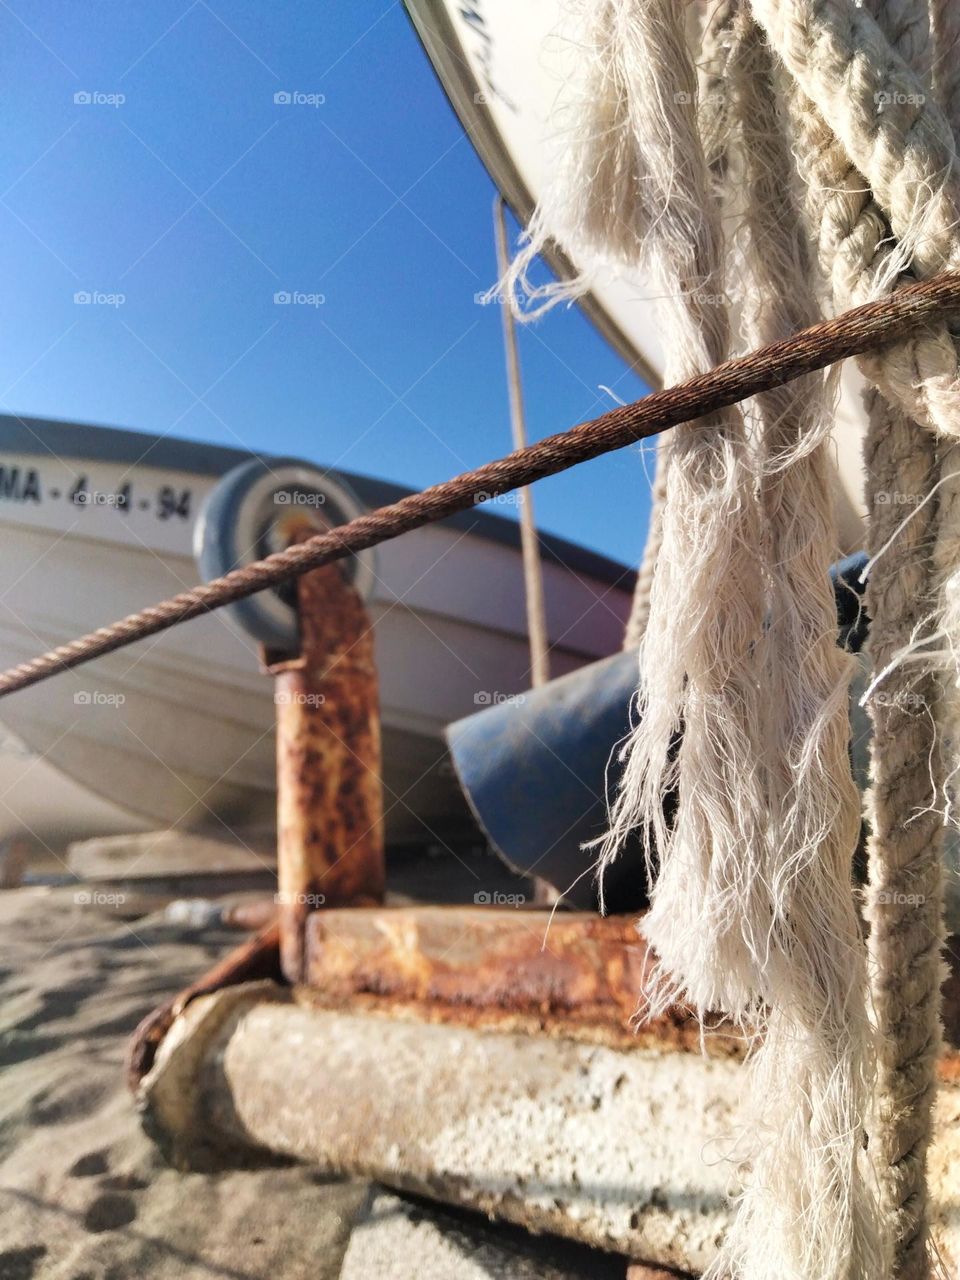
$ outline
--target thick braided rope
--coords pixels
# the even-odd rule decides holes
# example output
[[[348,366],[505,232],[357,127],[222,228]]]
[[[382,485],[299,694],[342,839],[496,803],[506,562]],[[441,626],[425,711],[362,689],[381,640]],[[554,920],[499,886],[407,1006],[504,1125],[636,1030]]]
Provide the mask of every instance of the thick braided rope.
[[[817,234],[821,263],[832,285],[835,302],[839,307],[880,295],[894,283],[902,256],[891,243],[885,218],[875,202],[869,185],[850,160],[845,148],[795,81],[787,76],[785,90],[791,110],[798,166],[805,180],[808,217]],[[858,363],[865,376],[907,414],[952,440],[960,435],[960,374],[956,344],[946,324],[937,323],[882,351],[859,357]],[[960,561],[960,478],[952,475],[960,469],[960,448],[949,445],[937,500],[941,515],[934,540],[934,562],[944,586],[944,626],[950,636],[960,635],[960,581],[953,573]],[[960,740],[960,695],[955,682],[947,681],[940,728],[946,759],[957,759]],[[893,28],[906,32],[904,54],[922,71],[928,52],[917,44],[917,23],[899,23]],[[946,74],[950,84],[957,80],[958,50],[951,48],[952,58],[942,49],[934,68]],[[958,665],[955,653],[947,669]],[[918,82],[914,87],[919,94],[925,87]]]
[[[870,824],[867,908],[872,1006],[877,1027],[878,1077],[874,1119],[870,1126],[870,1154],[879,1174],[889,1272],[899,1280],[920,1280],[928,1274],[925,1170],[940,1032],[942,909],[942,821],[936,807],[936,682],[932,673],[903,665],[873,694],[869,706],[873,726],[871,785],[866,806]],[[870,650],[875,670],[881,670],[906,643],[929,610],[931,583],[929,556],[934,517],[929,505],[917,511],[870,574],[866,604],[872,620]],[[929,492],[934,474],[929,435],[874,392],[870,396],[871,427],[866,450],[867,500],[870,508],[869,549],[877,552],[903,518],[902,497],[915,501]]]
[[[941,442],[934,560],[942,591],[942,627],[954,640],[960,633],[960,576],[956,573],[960,562],[960,448],[953,439]],[[956,138],[960,137],[960,5],[936,0],[931,7],[931,19],[934,37],[933,88]],[[943,678],[939,710],[942,754],[950,764],[950,772],[943,787],[953,827],[958,824],[954,807],[960,761],[960,657],[956,653],[952,677],[949,667]]]
[[[937,528],[933,554],[943,593],[943,627],[952,638],[960,634],[960,578],[956,572],[960,562],[960,445],[945,440],[941,446],[941,464],[940,487],[937,494]],[[955,138],[960,137],[960,6],[940,0],[931,7],[934,40],[933,89],[942,106]],[[947,804],[953,805],[957,782],[957,768],[960,764],[960,658],[956,658],[956,679],[945,678],[940,705],[943,752],[951,763],[951,773],[947,781]]]
[[[821,261],[831,262],[834,293],[846,303],[885,293],[908,263],[922,275],[957,257],[960,207],[955,150],[948,122],[927,93],[925,85],[889,43],[869,12],[842,0],[753,0],[754,10],[806,99],[794,113],[800,164],[807,178],[810,198],[819,211]],[[864,363],[864,372],[912,417],[953,436],[960,432],[960,385],[956,349],[944,327],[925,333],[907,348]],[[899,20],[892,25],[904,35],[906,52],[912,55],[918,26]],[[880,244],[888,219],[899,245],[896,249]],[[830,104],[829,128],[813,103]],[[869,199],[871,190],[885,214]]]
[[[769,694],[764,732],[768,761],[769,847],[763,873],[773,887],[775,943],[763,970],[764,1042],[752,1060],[748,1091],[754,1110],[747,1182],[716,1273],[751,1280],[816,1276],[824,1280],[874,1280],[880,1255],[872,1182],[861,1162],[871,1062],[864,951],[852,890],[852,862],[859,826],[859,800],[848,760],[848,687],[852,662],[833,642],[834,603],[824,585],[837,543],[826,446],[830,428],[822,379],[810,378],[764,392],[756,400],[769,622],[764,634],[760,680]],[[762,342],[818,315],[807,244],[789,176],[791,164],[771,79],[770,55],[755,24],[744,9],[737,15],[726,70],[729,119],[735,131],[731,176],[741,200],[739,247],[742,253],[743,323],[747,343]]]
[[[935,686],[929,672],[910,679],[901,665],[870,707],[874,726],[868,904],[871,989],[879,1036],[877,1105],[869,1149],[880,1174],[886,1272],[912,1280],[928,1275],[925,1168],[939,1031],[942,830],[936,811],[939,787],[935,772]],[[812,107],[794,113],[806,128],[799,149],[819,167],[819,189],[834,188],[822,201],[834,217],[820,243],[821,254],[832,263],[834,287],[843,299],[890,282],[891,252],[877,242],[884,229],[867,187],[845,153],[853,136],[860,142],[850,153],[878,182],[893,219],[911,209],[909,197],[891,187],[888,156],[855,128],[890,105],[903,130],[908,107],[914,116],[925,95],[929,39],[923,5],[873,0],[874,30],[868,13],[843,14],[859,42],[844,88],[858,87],[862,98],[847,111],[845,99],[823,98],[846,144],[839,148]],[[902,523],[901,495],[925,496],[936,474],[933,439],[875,394],[871,399],[867,452],[871,548],[883,547]],[[932,512],[924,508],[877,566],[869,590],[877,670],[909,642],[932,604],[928,541],[932,531]],[[866,361],[865,373],[908,408],[923,406],[925,418],[944,430],[959,431],[955,350],[944,327],[934,338]],[[935,118],[913,170],[934,166],[949,167],[951,150],[945,123]],[[865,104],[862,87],[871,79],[854,65],[872,50],[875,87],[885,83],[891,64],[903,89],[873,87],[873,103]],[[815,91],[816,73],[783,55],[808,94]],[[884,33],[916,77],[914,82],[880,46]],[[915,975],[906,993],[900,985],[903,969]],[[821,45],[829,45],[829,22],[825,19]],[[925,380],[931,358],[940,364]],[[778,30],[797,35],[786,23]]]
[[[918,274],[924,276],[960,259],[960,247],[956,234],[960,209],[960,185],[953,139],[948,123],[905,61],[894,51],[870,14],[848,0],[752,0],[754,11],[784,63],[810,100],[829,105],[831,124],[853,164],[863,173]]]
[[[890,1274],[902,1280],[925,1280],[929,1273],[926,1167],[940,1030],[943,827],[937,808],[943,786],[941,756],[937,749],[937,685],[933,672],[899,665],[867,706],[873,727],[871,746],[871,784],[865,805],[869,824],[866,908],[872,1010],[878,1032],[876,1097],[869,1127],[871,1157],[879,1177],[884,1255]],[[908,643],[933,607],[936,589],[930,550],[937,514],[926,505],[901,532],[904,506],[895,499],[925,497],[938,473],[936,439],[875,391],[867,397],[869,420],[865,451],[868,511],[868,547],[872,554],[890,543],[889,550],[872,569],[865,604],[873,620],[870,651],[875,671],[882,670],[900,647]],[[924,0],[869,0],[868,8],[892,45],[928,88],[930,68],[929,18]]]
[[[960,9],[955,0],[932,0],[930,7],[930,18],[934,44],[933,75],[934,91],[939,104],[956,137],[960,112]]]
[[[698,91],[698,120],[705,160],[721,197],[725,194],[724,181],[728,157],[729,125],[728,112],[727,69],[734,43],[734,26],[739,8],[739,0],[714,0],[704,18],[697,61]]]
[[[865,178],[851,161],[845,149],[814,104],[790,76],[785,85],[798,168],[804,180],[808,220],[817,241],[818,256],[837,306],[847,306],[881,296],[909,277],[901,275],[902,256],[891,242],[890,230]],[[956,431],[960,416],[960,364],[956,347],[944,325],[932,325],[901,344],[860,358],[858,362],[864,375],[911,416],[942,432]]]

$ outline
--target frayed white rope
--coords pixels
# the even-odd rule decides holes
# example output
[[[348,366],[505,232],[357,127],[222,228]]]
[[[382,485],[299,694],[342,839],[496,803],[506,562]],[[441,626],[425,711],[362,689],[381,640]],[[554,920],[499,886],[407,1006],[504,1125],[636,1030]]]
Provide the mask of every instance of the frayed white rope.
[[[769,815],[767,866],[775,890],[771,931],[779,935],[755,980],[763,1000],[762,1041],[751,1062],[754,1138],[742,1146],[750,1166],[740,1208],[713,1274],[755,1280],[815,1276],[839,1280],[877,1276],[880,1259],[873,1172],[863,1157],[864,1119],[870,1094],[872,1049],[866,1006],[865,956],[852,891],[852,861],[859,825],[859,798],[849,769],[847,696],[852,662],[835,644],[835,605],[826,574],[837,544],[830,491],[826,442],[831,424],[822,379],[812,378],[758,396],[760,493],[763,505],[769,622],[764,634],[761,680],[769,695],[764,729]],[[745,287],[743,317],[747,344],[771,340],[818,315],[808,248],[792,189],[790,157],[778,115],[768,51],[754,22],[742,11],[735,19],[727,72],[728,116],[735,144],[729,175],[743,196],[739,245]]]
[[[735,413],[719,415],[709,443],[695,427],[678,430],[663,515],[663,539],[641,654],[639,713],[625,755],[624,781],[603,855],[612,857],[626,831],[640,827],[656,879],[645,931],[660,955],[655,1010],[682,992],[698,1009],[722,1008],[741,1022],[755,1019],[767,1034],[753,1065],[762,1112],[745,1156],[745,1195],[716,1275],[842,1280],[883,1274],[892,1251],[879,1245],[871,1204],[870,1168],[860,1152],[868,1073],[862,949],[852,903],[849,862],[857,828],[846,758],[846,681],[824,590],[829,517],[823,510],[822,440],[813,387],[758,402],[754,437]],[[693,77],[676,7],[663,0],[606,0],[582,7],[572,138],[509,283],[541,306],[579,295],[607,265],[628,272],[647,264],[671,307],[667,345],[679,376],[721,358],[729,341],[716,189],[728,179],[729,94],[724,81],[700,119],[708,150],[698,137]],[[922,274],[954,262],[952,214],[957,192],[951,140],[936,109],[908,97],[917,81],[866,11],[840,0],[753,0],[803,97],[793,93],[797,143],[820,253],[837,298],[861,299],[892,289],[909,266]],[[809,306],[800,258],[755,252],[770,230],[770,208],[786,209],[790,166],[777,130],[766,70],[758,80],[746,59],[734,94],[749,185],[745,254],[765,303],[746,317],[751,336],[784,321],[769,297]],[[958,434],[957,351],[942,325],[866,364],[889,396],[927,424]],[[896,1202],[895,1167],[922,1186],[924,1098],[920,1099],[915,1151],[897,1153],[896,1136],[911,1127],[881,1114],[870,1147],[884,1169],[883,1203],[902,1212],[886,1239],[899,1233],[898,1257],[923,1256],[923,1204],[917,1195]],[[910,865],[910,842],[889,830],[897,799],[883,780],[910,777],[910,763],[893,754],[874,779],[875,840],[894,846],[893,879]],[[869,588],[893,630],[905,620],[903,605],[882,598],[885,583],[907,581],[889,512],[874,542],[885,563]],[[530,290],[527,269],[549,238],[584,268],[575,281]],[[920,58],[924,33],[910,0],[873,7],[906,57]],[[722,45],[734,6],[722,3],[717,46],[734,83],[747,43]],[[928,954],[912,953],[927,982],[916,1025],[928,1027],[937,996]],[[921,830],[936,773],[933,748],[920,752],[927,803],[910,811],[910,831]],[[902,1064],[883,1048],[881,1110],[896,1093]],[[895,1011],[881,982],[874,987],[882,1028]],[[877,460],[884,475],[903,476],[895,447]],[[926,503],[898,536],[917,534],[931,513]],[[678,796],[670,822],[661,805],[667,791]],[[891,440],[905,441],[909,430],[897,419]],[[874,948],[883,936],[886,924],[874,916]],[[837,138],[810,104],[827,109]],[[773,164],[782,187],[757,165]],[[870,889],[879,905],[883,874]],[[768,531],[760,535],[759,499]]]
[[[740,1024],[759,1023],[766,1035],[753,1067],[754,1112],[741,1213],[716,1274],[733,1265],[748,1280],[874,1277],[870,1201],[859,1166],[865,1066],[863,952],[852,899],[850,868],[859,810],[847,759],[847,661],[832,642],[835,624],[825,571],[834,549],[823,448],[825,428],[821,379],[813,378],[763,399],[759,439],[753,448],[738,413],[723,413],[708,425],[680,427],[672,439],[660,549],[643,643],[637,713],[625,755],[623,784],[602,853],[611,859],[628,830],[641,829],[655,882],[643,930],[659,958],[650,1012],[682,995],[701,1011],[722,1009]],[[561,184],[544,200],[513,281],[519,287],[532,256],[551,236],[581,262],[647,265],[663,295],[675,301],[665,314],[671,380],[721,359],[729,343],[722,234],[714,187],[724,177],[723,123],[705,156],[698,131],[695,78],[676,6],[667,0],[611,0],[591,8],[583,43],[580,106]],[[798,230],[783,259],[767,244],[771,223],[751,227],[758,288],[775,284],[779,301],[756,312],[751,333],[776,338],[812,317]],[[777,128],[744,68],[744,112],[757,114],[753,129]],[[769,176],[755,168],[750,179],[770,197]],[[678,795],[671,821],[663,813],[663,795]],[[775,185],[778,219],[790,209]],[[771,534],[761,533],[760,500]],[[583,289],[586,275],[564,291]]]
[[[743,978],[768,945],[766,891],[759,868],[743,863],[743,847],[759,849],[766,820],[759,737],[762,715],[756,651],[762,640],[763,582],[759,561],[759,516],[744,425],[737,411],[716,415],[707,428],[692,423],[674,432],[663,515],[662,543],[651,594],[649,622],[642,646],[638,725],[628,750],[627,779],[615,819],[619,831],[640,824],[660,864],[644,931],[659,955],[660,1003],[682,988],[699,1008],[727,1008],[742,1017],[756,1006],[756,991]],[[588,126],[570,148],[573,173],[602,171],[617,190],[593,193],[598,206],[614,213],[607,240],[613,252],[646,261],[661,291],[679,301],[664,312],[671,381],[723,358],[729,343],[719,219],[697,130],[695,78],[674,4],[610,0],[589,45],[600,61],[591,78],[619,96],[619,106],[594,100],[592,111],[621,122],[617,138]],[[681,797],[672,826],[664,818],[661,797],[676,786]],[[596,149],[618,156],[618,165],[605,167]],[[621,214],[628,207],[630,235],[626,235]],[[679,612],[689,623],[681,629],[672,624]],[[681,724],[683,742],[673,750]],[[571,203],[581,202],[574,185]]]

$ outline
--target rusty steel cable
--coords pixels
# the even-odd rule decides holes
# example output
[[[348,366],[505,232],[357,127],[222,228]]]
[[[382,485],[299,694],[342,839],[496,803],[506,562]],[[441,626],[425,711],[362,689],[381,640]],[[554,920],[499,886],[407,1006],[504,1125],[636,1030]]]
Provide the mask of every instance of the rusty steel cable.
[[[608,413],[361,516],[352,521],[144,609],[0,674],[0,697],[27,687],[54,675],[331,562],[468,509],[488,499],[716,411],[802,375],[897,340],[948,312],[960,312],[960,272],[950,272],[904,287],[888,297],[851,310],[746,355],[726,361],[706,373]]]

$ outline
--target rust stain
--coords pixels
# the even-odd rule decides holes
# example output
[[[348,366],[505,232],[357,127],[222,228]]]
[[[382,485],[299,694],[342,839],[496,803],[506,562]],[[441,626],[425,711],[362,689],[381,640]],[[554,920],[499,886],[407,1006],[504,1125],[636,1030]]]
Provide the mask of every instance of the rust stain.
[[[678,1004],[645,1024],[635,1020],[638,997],[649,978],[654,958],[639,937],[634,917],[602,918],[587,914],[557,915],[547,932],[548,912],[448,907],[357,908],[314,913],[305,924],[307,982],[295,988],[294,998],[308,1005],[377,1017],[410,1019],[493,1032],[530,1034],[626,1049],[705,1053],[712,1057],[744,1058],[747,1037],[714,1018],[703,1031],[693,1014]],[[192,999],[223,987],[266,977],[281,980],[279,926],[272,924],[142,1021],[131,1041],[128,1056],[128,1077],[133,1088],[150,1068],[159,1045],[173,1021]],[[937,1064],[941,1082],[960,1086],[960,1052],[956,1052],[960,1025],[960,974],[953,967],[945,985],[946,1051]],[[951,938],[946,954],[956,962],[960,940]]]
[[[677,1006],[656,1019],[637,1026],[638,1003],[651,972],[654,959],[638,935],[634,917],[601,918],[590,914],[558,915],[550,923],[549,912],[446,907],[327,912],[308,923],[306,979],[314,999],[483,1027],[523,1024],[527,1029],[574,1034],[578,1029],[607,1030],[620,1043],[700,1048],[701,1028],[689,1011]],[[743,1049],[739,1039],[719,1033],[719,1020],[710,1037],[725,1055]]]
[[[335,564],[302,575],[297,584],[302,649],[296,658],[273,665],[277,719],[278,819],[278,892],[284,972],[291,982],[303,977],[304,955],[303,935],[308,916],[320,907],[382,901],[385,889],[378,685],[372,625],[361,600]]]
[[[707,1053],[710,1057],[744,1058],[747,1039],[717,1018],[709,1022],[703,1034],[695,1016],[678,1004],[645,1024],[634,1020],[638,994],[648,978],[654,958],[639,939],[633,917],[602,918],[587,914],[556,917],[542,947],[548,913],[447,907],[334,909],[313,915],[307,923],[307,984],[295,988],[295,999],[317,1007],[378,1017],[410,1019],[493,1032],[529,1034],[628,1049]],[[132,1088],[150,1068],[158,1046],[175,1018],[192,999],[223,987],[264,977],[280,978],[278,926],[274,925],[233,952],[200,979],[154,1011],[138,1026],[128,1052],[128,1071]],[[945,1084],[960,1085],[960,1054],[956,1050],[956,992],[960,990],[960,976],[953,972],[946,982],[947,1050],[938,1063],[938,1076]],[[950,939],[948,955],[957,957],[957,939]]]

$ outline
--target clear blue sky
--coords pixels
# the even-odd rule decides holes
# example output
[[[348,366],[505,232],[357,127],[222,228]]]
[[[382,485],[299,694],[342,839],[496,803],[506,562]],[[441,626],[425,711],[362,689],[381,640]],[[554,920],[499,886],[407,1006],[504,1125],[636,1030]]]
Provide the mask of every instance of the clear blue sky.
[[[507,451],[509,432],[499,313],[474,301],[496,277],[491,227],[492,186],[448,105],[400,3],[370,0],[4,0],[0,7],[0,251],[0,410],[96,422],[305,457],[420,487]],[[576,311],[555,312],[519,337],[532,439],[594,415],[611,404],[600,383],[630,400],[645,389]],[[633,448],[536,486],[539,524],[631,563],[640,556],[650,505],[644,461]],[[323,306],[276,306],[273,294],[283,290],[324,295]],[[77,291],[124,295],[123,305],[75,305]],[[274,105],[275,92],[324,95],[323,105]],[[76,93],[124,96],[122,105],[74,103]]]

